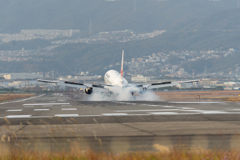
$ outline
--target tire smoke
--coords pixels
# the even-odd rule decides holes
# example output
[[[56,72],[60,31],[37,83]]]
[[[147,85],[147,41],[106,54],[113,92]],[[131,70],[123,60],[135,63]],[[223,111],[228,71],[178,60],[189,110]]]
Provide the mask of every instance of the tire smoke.
[[[143,94],[136,94],[136,92],[133,96],[130,91],[133,89],[131,88],[127,88],[123,89],[119,88],[114,88],[116,89],[112,90],[112,94],[106,93],[94,92],[88,97],[88,101],[160,101],[160,97],[153,91],[148,91]]]

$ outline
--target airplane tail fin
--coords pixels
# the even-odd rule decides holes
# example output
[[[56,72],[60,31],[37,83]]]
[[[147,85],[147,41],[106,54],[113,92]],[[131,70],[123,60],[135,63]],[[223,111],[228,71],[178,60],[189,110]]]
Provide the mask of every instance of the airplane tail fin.
[[[124,50],[122,50],[122,56],[121,69],[121,80],[123,84],[123,72],[124,58]]]

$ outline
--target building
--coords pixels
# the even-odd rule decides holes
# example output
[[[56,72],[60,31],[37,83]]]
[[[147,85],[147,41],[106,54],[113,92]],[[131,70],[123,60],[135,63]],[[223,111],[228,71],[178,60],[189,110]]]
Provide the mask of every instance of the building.
[[[144,59],[142,58],[137,58],[138,63],[139,62],[143,62]]]
[[[218,81],[214,80],[206,79],[208,78],[203,78],[203,79],[199,81],[199,85],[204,86],[216,86]]]
[[[145,82],[150,81],[150,77],[144,77],[141,75],[137,75],[136,77],[132,77],[131,80],[134,82],[142,82],[147,83]]]
[[[193,88],[194,84],[193,86],[193,83],[182,83],[178,85],[178,88],[182,89]]]
[[[22,79],[20,80],[29,79],[34,79],[43,78],[43,73],[10,73],[8,74],[4,74],[3,77],[8,80],[11,80],[20,79],[18,80]]]

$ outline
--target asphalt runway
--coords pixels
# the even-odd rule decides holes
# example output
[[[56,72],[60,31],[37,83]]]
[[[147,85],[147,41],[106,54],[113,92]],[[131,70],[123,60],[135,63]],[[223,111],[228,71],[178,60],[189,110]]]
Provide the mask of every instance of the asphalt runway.
[[[8,147],[15,147],[19,143],[29,144],[27,148],[43,149],[48,150],[69,149],[73,142],[77,142],[81,149],[87,149],[113,151],[161,150],[167,150],[173,147],[213,149],[240,149],[240,102],[228,102],[196,101],[189,102],[185,101],[172,102],[156,101],[130,101],[126,102],[110,101],[99,101],[95,102],[87,101],[82,101],[60,94],[53,95],[41,95],[11,102],[0,103],[0,124],[1,140],[5,142]]]

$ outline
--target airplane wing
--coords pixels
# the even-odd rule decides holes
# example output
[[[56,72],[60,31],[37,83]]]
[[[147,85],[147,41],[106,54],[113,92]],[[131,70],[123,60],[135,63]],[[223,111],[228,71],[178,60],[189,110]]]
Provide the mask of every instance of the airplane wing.
[[[106,87],[110,85],[95,84],[79,83],[67,81],[60,81],[44,80],[39,79],[36,81],[46,83],[53,83],[60,86],[64,86],[76,88],[80,89],[81,87],[81,89],[94,88],[103,89],[107,89]]]
[[[84,89],[87,94],[91,94],[93,89],[97,91],[103,92],[108,91],[113,91],[117,88],[119,88],[119,86],[110,85],[104,84],[93,84],[79,83],[67,81],[60,81],[44,80],[38,79],[37,81],[45,83],[53,83],[60,86],[64,86],[76,88],[81,89],[79,88]],[[151,90],[165,87],[169,87],[178,85],[182,83],[188,83],[199,82],[199,80],[191,80],[187,81],[170,82],[164,82],[148,84],[132,84],[127,87],[130,87],[129,92],[139,92],[147,90]],[[88,91],[89,89],[89,93],[87,93]]]
[[[191,80],[187,81],[183,81],[171,82],[170,81],[166,82],[154,83],[150,84],[136,85],[131,85],[139,88],[143,88],[143,90],[146,90],[151,89],[149,90],[160,88],[169,87],[176,86],[183,83],[188,83],[199,82],[199,80]]]
[[[176,86],[183,83],[188,83],[199,82],[199,80],[190,80],[188,81],[182,81],[172,82],[168,82],[154,83],[149,86],[148,89],[152,89],[161,88],[167,87]]]

